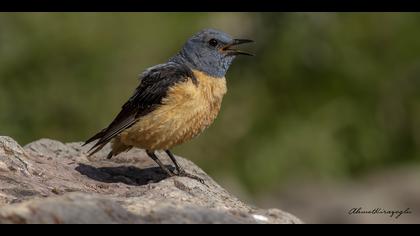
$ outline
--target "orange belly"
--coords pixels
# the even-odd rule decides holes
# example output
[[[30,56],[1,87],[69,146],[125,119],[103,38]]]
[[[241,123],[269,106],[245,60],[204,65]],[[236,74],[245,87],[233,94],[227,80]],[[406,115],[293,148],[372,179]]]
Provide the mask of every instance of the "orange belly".
[[[199,84],[195,84],[190,80],[177,84],[170,88],[167,95],[163,100],[160,106],[150,113],[140,118],[138,122],[128,129],[123,132],[119,135],[119,141],[125,145],[151,150],[164,150],[169,149],[176,145],[183,143],[190,140],[198,135],[213,122],[219,112],[223,97],[227,90],[225,78],[214,78],[197,71],[193,72]]]

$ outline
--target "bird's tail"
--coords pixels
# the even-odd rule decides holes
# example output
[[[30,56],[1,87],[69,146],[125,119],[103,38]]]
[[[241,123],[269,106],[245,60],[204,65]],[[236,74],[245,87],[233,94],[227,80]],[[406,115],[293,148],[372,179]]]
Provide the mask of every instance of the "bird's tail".
[[[102,138],[104,133],[106,129],[103,130],[96,134],[92,137],[90,138],[86,141],[85,142],[82,146],[84,146],[98,139]]]
[[[108,154],[106,159],[111,159],[112,157],[117,155],[122,152],[129,151],[132,147],[133,146],[128,146],[123,144],[120,140],[119,138],[115,138],[112,142],[111,150]],[[82,146],[84,146],[98,139],[100,140],[93,146],[93,147],[89,149],[88,153],[88,157],[92,156],[93,155],[102,149],[102,148],[110,141],[102,143],[100,138],[102,137],[100,132],[85,142]]]
[[[96,134],[92,137],[86,141],[85,142],[85,143],[81,145],[84,146],[94,141],[99,139],[99,141],[88,150],[88,154],[89,158],[91,156],[102,149],[107,143],[108,142],[104,143],[100,142],[106,129],[105,129]]]

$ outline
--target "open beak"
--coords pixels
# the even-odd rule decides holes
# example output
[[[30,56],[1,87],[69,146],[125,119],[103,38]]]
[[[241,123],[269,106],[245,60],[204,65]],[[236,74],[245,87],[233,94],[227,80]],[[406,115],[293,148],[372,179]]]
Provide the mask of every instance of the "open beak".
[[[233,42],[227,45],[220,49],[223,51],[227,52],[227,55],[241,55],[254,56],[253,54],[246,52],[240,50],[236,48],[234,48],[234,46],[242,44],[254,42],[253,40],[245,39],[234,39]]]

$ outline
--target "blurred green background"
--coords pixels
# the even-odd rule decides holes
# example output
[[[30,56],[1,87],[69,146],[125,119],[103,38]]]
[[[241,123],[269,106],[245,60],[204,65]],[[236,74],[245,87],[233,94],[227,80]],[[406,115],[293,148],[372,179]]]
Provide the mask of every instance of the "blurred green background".
[[[212,127],[196,139],[175,149],[175,153],[194,161],[223,185],[252,202],[258,202],[259,198],[284,190],[292,181],[357,181],[373,171],[390,170],[404,166],[418,166],[420,160],[420,14],[410,13],[0,13],[0,135],[10,136],[24,144],[40,138],[53,138],[64,142],[83,141],[108,124],[138,84],[137,76],[147,67],[164,62],[178,51],[187,38],[202,28],[217,28],[234,36],[254,39],[257,43],[247,46],[248,51],[255,52],[256,58],[241,57],[237,59],[227,75],[229,92],[225,98],[220,115]]]

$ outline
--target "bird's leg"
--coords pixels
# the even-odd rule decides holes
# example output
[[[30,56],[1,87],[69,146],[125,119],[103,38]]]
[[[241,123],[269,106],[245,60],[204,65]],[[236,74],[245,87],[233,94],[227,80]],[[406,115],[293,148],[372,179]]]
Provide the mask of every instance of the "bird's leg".
[[[175,157],[170,150],[165,150],[165,151],[170,158],[172,162],[173,162],[178,173],[178,174],[183,173],[185,172],[183,168],[179,165]]]
[[[175,175],[182,177],[186,177],[197,180],[198,181],[203,184],[205,184],[205,183],[203,179],[199,177],[188,173],[180,166],[175,157],[170,150],[165,150],[165,151],[170,158],[171,160],[174,164],[177,171],[177,174]]]
[[[165,171],[166,174],[171,177],[174,176],[174,173],[167,168],[158,158],[155,154],[154,151],[152,151],[146,150],[147,155],[156,162],[163,171]]]

